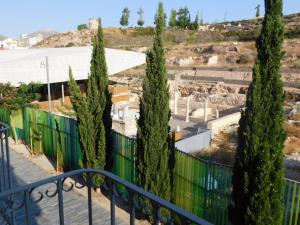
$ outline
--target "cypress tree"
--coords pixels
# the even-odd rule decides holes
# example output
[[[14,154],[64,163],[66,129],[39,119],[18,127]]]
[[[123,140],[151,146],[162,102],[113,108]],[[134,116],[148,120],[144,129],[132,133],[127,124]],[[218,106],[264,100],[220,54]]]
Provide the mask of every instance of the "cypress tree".
[[[169,26],[172,27],[176,27],[177,23],[176,19],[177,13],[175,9],[172,9],[171,12],[169,22]]]
[[[103,31],[101,25],[101,21],[99,21],[99,27],[96,35],[93,40],[93,47],[89,79],[88,77],[87,85],[86,96],[82,95],[79,88],[73,78],[71,70],[70,71],[70,86],[71,100],[78,119],[80,140],[82,144],[85,157],[86,164],[85,166],[89,168],[96,168],[110,170],[112,167],[113,162],[112,157],[112,147],[111,130],[112,122],[110,114],[111,110],[111,96],[108,90],[108,76],[105,55]],[[102,181],[102,179],[97,179],[98,183]]]
[[[253,70],[253,80],[250,86],[247,94],[246,109],[242,113],[238,135],[238,144],[232,179],[233,188],[232,195],[232,203],[229,208],[229,215],[233,225],[238,225],[242,224],[247,225],[280,225],[283,221],[283,194],[284,188],[283,147],[286,136],[283,126],[284,120],[284,103],[285,95],[281,79],[280,68],[281,60],[283,56],[282,47],[284,32],[284,28],[282,20],[282,0],[265,0],[265,16],[260,36],[257,41],[258,57]]]
[[[92,115],[89,109],[88,104],[86,97],[82,95],[79,87],[73,77],[71,68],[69,68],[69,89],[71,94],[70,96],[74,111],[76,112],[78,129],[80,140],[81,145],[82,145],[84,161],[84,166],[88,168],[93,168],[95,163],[95,158],[96,160],[94,145],[95,147],[94,128]]]
[[[112,155],[111,130],[112,122],[110,114],[111,112],[111,96],[108,90],[108,75],[106,61],[105,56],[104,39],[103,32],[100,19],[99,21],[99,27],[96,35],[93,41],[93,49],[90,70],[91,73],[88,81],[87,96],[88,101],[90,110],[93,116],[93,121],[95,128],[95,146],[96,152],[98,159],[98,168],[104,168],[108,170],[112,169]]]
[[[170,153],[169,146],[170,141],[169,134],[169,125],[168,125],[170,117],[169,102],[169,90],[167,80],[167,75],[165,63],[165,54],[163,46],[162,35],[165,23],[165,16],[162,3],[160,3],[156,17],[156,28],[153,48],[147,52],[147,59],[146,76],[143,82],[143,95],[140,101],[140,117],[137,123],[138,127],[137,137],[138,163],[137,169],[138,173],[138,184],[146,190],[151,192],[169,201],[171,196],[169,165],[169,157]]]

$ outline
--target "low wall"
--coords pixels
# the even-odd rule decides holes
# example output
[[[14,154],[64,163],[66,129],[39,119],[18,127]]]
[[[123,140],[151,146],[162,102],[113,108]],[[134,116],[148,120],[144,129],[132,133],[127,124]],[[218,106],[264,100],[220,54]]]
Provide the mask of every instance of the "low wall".
[[[210,130],[206,130],[203,132],[198,134],[181,140],[176,142],[175,145],[176,148],[186,153],[191,153],[196,152],[204,148],[206,148],[210,146],[211,136],[211,132]]]
[[[211,138],[215,138],[213,137],[220,132],[223,129],[227,126],[229,126],[233,124],[237,124],[239,121],[241,117],[241,113],[240,112],[236,112],[238,113],[235,113],[228,115],[225,116],[211,121],[207,123],[207,128],[211,130]]]

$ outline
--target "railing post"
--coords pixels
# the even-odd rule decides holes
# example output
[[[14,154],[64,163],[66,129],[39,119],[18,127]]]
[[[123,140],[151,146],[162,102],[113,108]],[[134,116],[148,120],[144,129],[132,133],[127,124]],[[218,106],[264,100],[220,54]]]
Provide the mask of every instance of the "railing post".
[[[91,174],[89,171],[87,174],[87,180],[88,196],[88,211],[89,221],[89,225],[92,225],[93,218],[92,217],[92,203],[91,188]]]
[[[111,225],[115,225],[115,196],[114,192],[115,186],[115,181],[111,180],[110,181],[110,196],[111,200],[110,198],[111,202]]]
[[[31,219],[30,204],[30,194],[29,190],[26,190],[24,194],[25,194],[25,205],[26,219],[26,223],[27,225],[31,225],[32,223],[31,224]]]
[[[64,225],[64,215],[63,200],[63,195],[62,190],[63,188],[62,179],[60,179],[56,182],[58,182],[58,196],[59,212],[59,217],[60,225]]]
[[[0,132],[1,149],[1,164],[2,178],[0,180],[0,193],[3,190],[5,190],[5,160],[4,149],[3,138],[3,134],[4,133]]]
[[[130,225],[134,225],[135,223],[135,195],[134,191],[130,191],[129,193],[130,201]]]
[[[8,140],[9,134],[9,129],[6,129],[5,132],[5,138],[6,152],[7,162],[7,166],[8,182],[8,186],[10,190],[12,187],[11,171],[10,170],[10,161],[9,146]]]
[[[154,218],[155,222],[154,223],[155,225],[159,225],[160,221],[160,206],[159,205],[155,205],[154,207],[155,213],[155,217]]]

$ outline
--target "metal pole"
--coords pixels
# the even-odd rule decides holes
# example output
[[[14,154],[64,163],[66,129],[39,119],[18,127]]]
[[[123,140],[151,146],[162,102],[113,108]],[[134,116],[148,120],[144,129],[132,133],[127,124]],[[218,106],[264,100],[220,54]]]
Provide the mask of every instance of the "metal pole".
[[[48,97],[48,108],[50,115],[52,110],[51,105],[51,95],[50,84],[49,69],[48,56],[46,56],[46,65],[47,81]]]
[[[52,116],[51,98],[51,91],[49,71],[49,67],[48,56],[46,56],[46,65],[47,81],[48,97],[48,108],[50,120],[50,125],[51,141],[51,146],[53,150],[54,148],[54,142],[53,137],[54,139],[53,133]],[[58,173],[58,150],[56,156],[57,156],[56,165],[56,170]]]
[[[64,95],[65,97],[64,92],[64,83],[61,84],[62,92],[62,105],[64,105]]]

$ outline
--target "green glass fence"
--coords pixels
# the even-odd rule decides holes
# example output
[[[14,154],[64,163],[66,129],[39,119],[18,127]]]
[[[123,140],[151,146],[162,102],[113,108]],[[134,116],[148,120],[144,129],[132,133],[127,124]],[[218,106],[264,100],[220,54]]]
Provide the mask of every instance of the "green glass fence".
[[[228,212],[227,208],[230,201],[231,184],[232,168],[212,162],[199,159],[180,151],[175,151],[175,157],[176,161],[174,171],[174,181],[172,197],[172,202],[194,214],[199,216],[217,225],[229,225]],[[23,141],[34,151],[43,153],[48,157],[52,159],[58,159],[58,166],[65,171],[82,167],[82,162],[83,158],[77,128],[76,120],[61,116],[54,115],[35,109],[27,108],[25,109],[11,112],[6,110],[0,109],[0,120],[5,122],[11,125],[14,131],[13,137]],[[135,183],[136,173],[136,144],[135,140],[120,134],[113,132],[113,154],[114,162],[113,173],[130,182]],[[286,185],[284,199],[285,206],[284,219],[284,225],[300,225],[300,183],[286,179]]]

